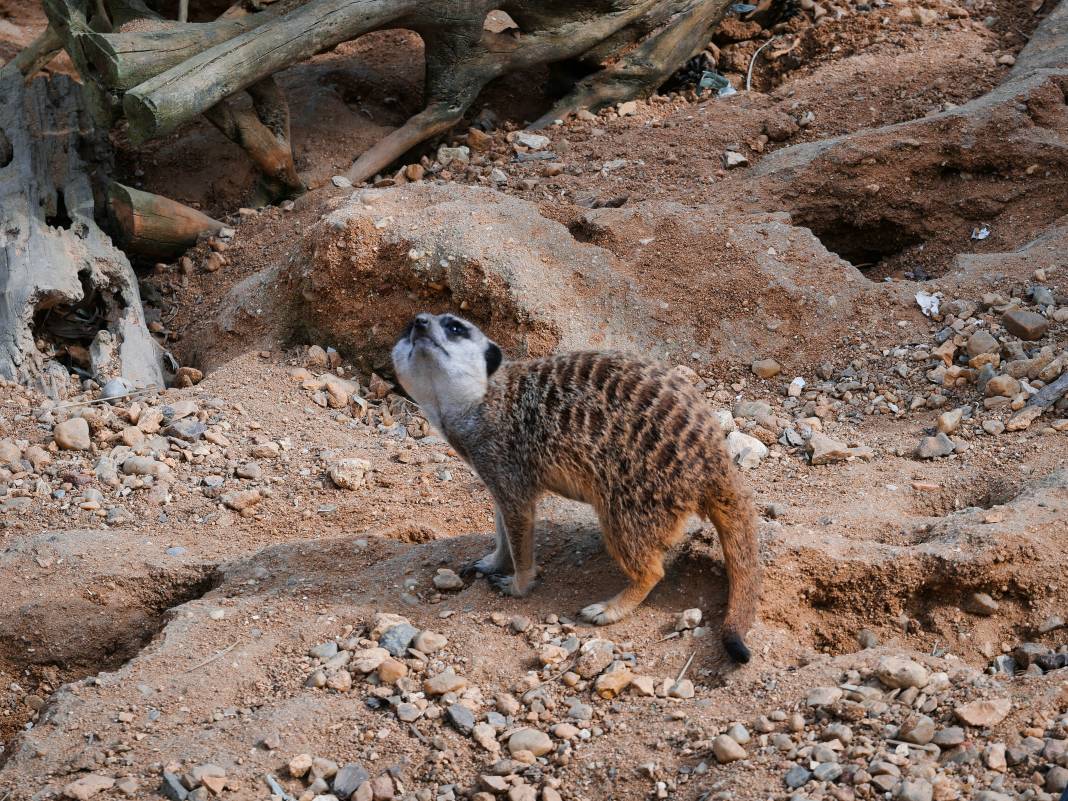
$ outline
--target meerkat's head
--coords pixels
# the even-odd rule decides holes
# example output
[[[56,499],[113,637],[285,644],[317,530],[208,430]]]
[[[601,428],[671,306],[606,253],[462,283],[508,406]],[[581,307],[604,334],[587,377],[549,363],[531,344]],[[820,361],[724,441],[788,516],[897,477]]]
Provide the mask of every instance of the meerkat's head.
[[[402,387],[420,406],[432,424],[440,430],[443,416],[461,415],[481,400],[485,393],[489,377],[497,370],[503,359],[502,350],[475,325],[454,315],[421,313],[415,316],[403,331],[392,352],[394,368]]]

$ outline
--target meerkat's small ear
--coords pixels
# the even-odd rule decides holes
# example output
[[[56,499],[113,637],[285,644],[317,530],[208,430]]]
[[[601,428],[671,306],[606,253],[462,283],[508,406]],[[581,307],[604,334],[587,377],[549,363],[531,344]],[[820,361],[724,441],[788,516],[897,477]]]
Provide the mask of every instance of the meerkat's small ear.
[[[487,377],[492,375],[501,365],[503,358],[503,354],[500,348],[494,342],[488,342],[485,352]]]

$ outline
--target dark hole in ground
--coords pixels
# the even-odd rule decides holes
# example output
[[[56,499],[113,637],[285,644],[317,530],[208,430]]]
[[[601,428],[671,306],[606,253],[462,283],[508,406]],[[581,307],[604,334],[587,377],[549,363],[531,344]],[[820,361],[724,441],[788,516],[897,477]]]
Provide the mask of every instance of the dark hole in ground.
[[[70,229],[73,221],[69,215],[65,202],[64,194],[62,190],[57,188],[56,193],[55,208],[50,214],[46,214],[46,223],[50,226],[65,229]]]
[[[809,228],[826,248],[859,269],[867,272],[876,270],[883,262],[893,258],[907,249],[924,241],[919,235],[898,223],[882,218],[872,223],[857,225],[836,217],[831,219],[819,218],[807,219],[803,216],[798,219],[798,224]]]
[[[0,715],[0,768],[12,752],[11,739],[40,712],[47,713],[47,698],[64,683],[115,670],[138,655],[165,626],[171,609],[204,596],[219,585],[222,577],[212,565],[191,565],[179,571],[157,571],[135,579],[87,582],[80,592],[62,591],[55,585],[33,602],[21,606],[19,615],[7,615],[0,622],[0,677],[14,677],[18,690],[6,685],[0,689],[0,703],[5,707]]]

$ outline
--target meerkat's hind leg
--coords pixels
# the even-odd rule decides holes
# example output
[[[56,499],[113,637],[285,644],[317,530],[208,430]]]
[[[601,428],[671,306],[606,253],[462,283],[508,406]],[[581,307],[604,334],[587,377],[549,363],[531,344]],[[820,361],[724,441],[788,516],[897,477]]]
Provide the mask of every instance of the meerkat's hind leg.
[[[513,575],[492,575],[488,577],[491,583],[505,594],[517,597],[522,597],[528,594],[534,583],[536,572],[534,560],[533,520],[534,516],[534,501],[523,501],[518,503],[498,504],[499,514],[504,526],[514,571]]]
[[[649,558],[641,573],[629,572],[630,583],[619,593],[607,601],[591,604],[580,611],[580,618],[596,625],[606,625],[616,622],[624,617],[641,604],[656,584],[663,578],[664,572],[661,553],[657,553]]]
[[[512,556],[505,526],[500,509],[498,506],[495,511],[495,523],[496,543],[495,550],[480,559],[467,564],[460,570],[460,575],[464,578],[469,578],[476,572],[486,576],[509,574],[513,572]]]
[[[585,607],[580,613],[580,618],[595,625],[607,625],[619,621],[642,603],[649,593],[664,576],[663,559],[665,551],[682,536],[685,517],[679,516],[670,522],[654,521],[613,520],[602,512],[601,517],[602,534],[606,550],[615,560],[630,581],[628,586],[611,599]]]

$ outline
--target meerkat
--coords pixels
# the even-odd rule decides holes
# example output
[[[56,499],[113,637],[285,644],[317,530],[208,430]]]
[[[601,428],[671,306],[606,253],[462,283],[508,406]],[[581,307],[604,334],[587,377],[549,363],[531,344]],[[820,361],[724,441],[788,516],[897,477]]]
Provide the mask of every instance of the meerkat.
[[[693,387],[672,369],[615,352],[577,352],[525,361],[505,361],[500,347],[469,321],[450,314],[423,314],[412,319],[391,351],[397,378],[431,423],[483,480],[496,505],[496,546],[492,553],[466,567],[467,575],[477,570],[505,593],[521,597],[529,592],[535,579],[533,524],[536,501],[548,491],[592,506],[598,515],[604,545],[630,583],[613,598],[584,607],[580,618],[600,626],[616,622],[637,607],[664,575],[663,557],[684,535],[687,520],[693,513],[711,520],[720,535],[729,585],[723,640],[727,652],[736,662],[747,662],[751,655],[743,639],[755,618],[761,581],[756,519],[752,497],[728,455],[714,412]]]

